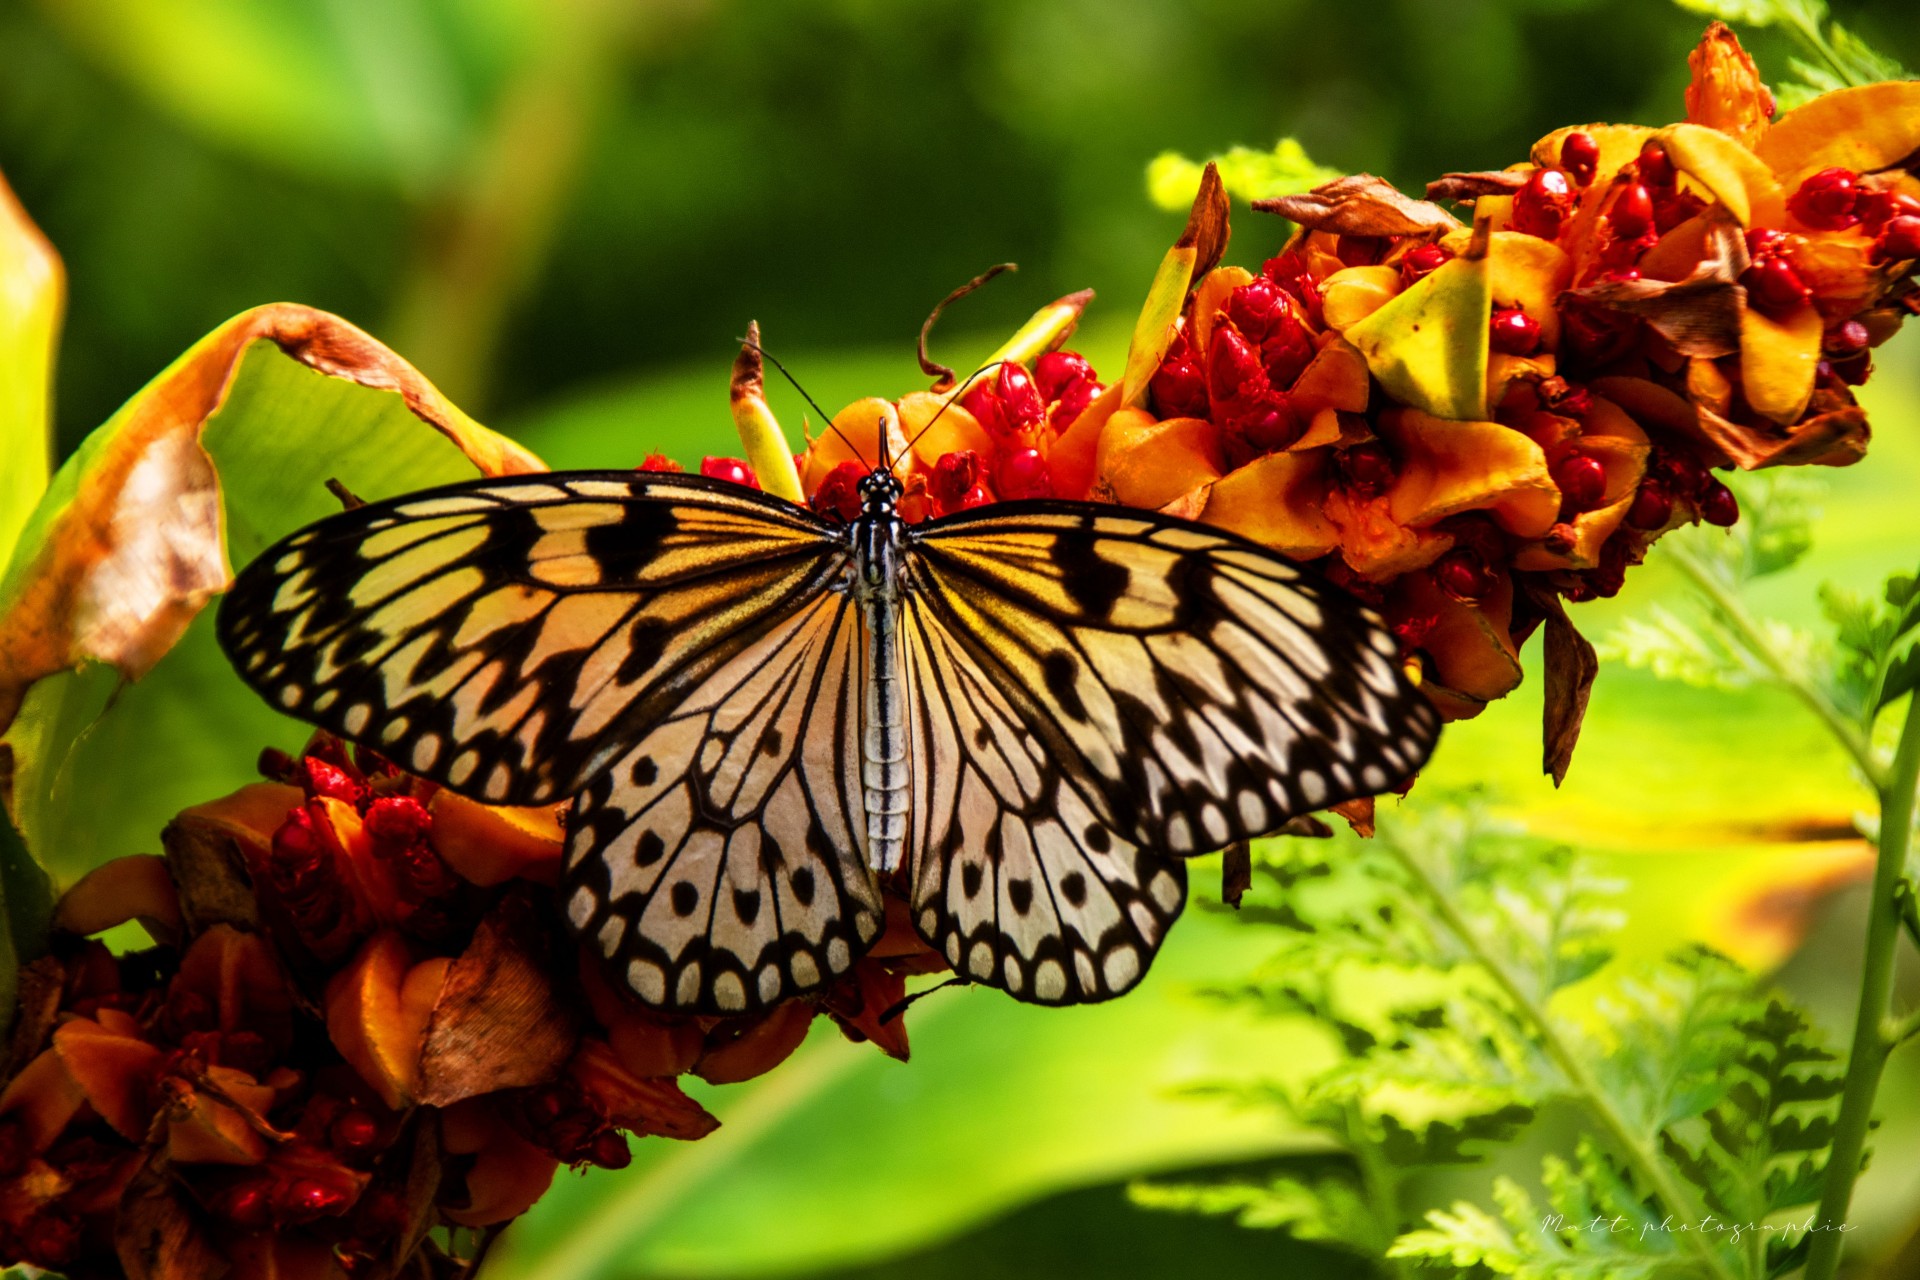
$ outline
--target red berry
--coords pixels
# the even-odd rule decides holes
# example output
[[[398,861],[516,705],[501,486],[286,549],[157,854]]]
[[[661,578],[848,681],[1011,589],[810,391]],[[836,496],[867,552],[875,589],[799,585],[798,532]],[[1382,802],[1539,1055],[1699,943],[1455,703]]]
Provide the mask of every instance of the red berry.
[[[283,1219],[306,1220],[342,1212],[348,1206],[348,1196],[342,1189],[313,1178],[295,1178],[278,1188],[274,1197],[275,1207]]]
[[[1690,500],[1698,500],[1713,481],[1709,470],[1691,453],[1676,451],[1659,455],[1651,469],[1664,479],[1673,492]]]
[[[1264,277],[1257,277],[1248,284],[1235,289],[1228,296],[1225,309],[1228,318],[1242,334],[1256,340],[1265,336],[1281,309],[1285,306],[1279,286]]]
[[[364,829],[375,842],[396,846],[411,845],[425,836],[431,827],[431,817],[425,806],[411,796],[385,796],[374,800],[368,807],[364,820]]]
[[[1701,518],[1711,524],[1727,528],[1737,522],[1739,515],[1739,506],[1736,498],[1730,489],[1718,480],[1711,480],[1708,488],[1698,501],[1698,507]]]
[[[639,471],[647,471],[677,473],[684,470],[678,462],[658,451],[648,453],[634,470]]]
[[[1590,134],[1578,130],[1567,135],[1563,140],[1560,159],[1562,168],[1566,170],[1577,185],[1584,187],[1590,184],[1596,175],[1599,152],[1598,144]]]
[[[984,467],[979,455],[973,450],[960,450],[943,455],[936,463],[928,482],[928,494],[934,505],[936,514],[947,514],[991,501],[991,497],[980,483]]]
[[[1015,448],[1002,452],[994,468],[994,488],[1005,499],[1040,498],[1054,496],[1046,459],[1036,448]]]
[[[1497,585],[1497,578],[1479,553],[1469,548],[1457,547],[1443,554],[1435,563],[1433,569],[1434,580],[1446,593],[1463,602],[1472,603],[1490,595]]]
[[[376,1119],[366,1111],[354,1107],[340,1111],[333,1119],[328,1130],[330,1143],[339,1152],[346,1155],[359,1154],[372,1148],[379,1139],[380,1127]]]
[[[1024,367],[1015,362],[1009,361],[1001,364],[996,383],[1004,424],[1008,430],[1025,430],[1038,425],[1044,418],[1044,405],[1031,376]]]
[[[1453,256],[1450,252],[1438,245],[1429,243],[1420,245],[1408,251],[1399,261],[1399,269],[1404,286],[1409,286],[1428,275]]]
[[[1817,172],[1805,179],[1788,201],[1789,212],[1803,225],[1814,230],[1837,231],[1856,225],[1860,220],[1855,210],[1858,199],[1857,174],[1841,167],[1831,167]]]
[[[1653,187],[1670,188],[1676,185],[1676,174],[1670,157],[1662,144],[1656,141],[1649,141],[1643,147],[1637,159],[1637,171],[1642,181]]]
[[[1861,220],[1861,224],[1868,234],[1877,236],[1888,221],[1896,217],[1920,214],[1920,200],[1906,194],[1886,189],[1875,189],[1861,193],[1855,209]]]
[[[1529,356],[1539,349],[1541,328],[1539,322],[1517,307],[1496,309],[1490,323],[1490,341],[1494,350],[1513,356]]]
[[[1908,214],[1896,217],[1887,222],[1874,244],[1872,257],[1877,262],[1909,260],[1920,258],[1920,216]]]
[[[1588,454],[1569,453],[1551,468],[1550,475],[1562,495],[1564,508],[1575,513],[1591,510],[1600,505],[1604,495],[1607,477],[1604,463]]]
[[[746,462],[733,458],[704,456],[700,468],[700,475],[756,489],[760,487],[756,476]]]
[[[230,1189],[223,1198],[221,1208],[227,1218],[242,1228],[255,1229],[266,1227],[271,1222],[272,1208],[267,1186],[261,1181],[251,1181]]]
[[[1363,498],[1376,496],[1390,487],[1396,478],[1397,470],[1392,455],[1384,444],[1376,439],[1358,443],[1336,453],[1335,460],[1350,491]]]
[[[1281,388],[1290,387],[1318,352],[1310,335],[1289,309],[1282,312],[1260,347],[1261,360],[1272,386]]]
[[[1266,372],[1257,352],[1238,331],[1231,327],[1223,326],[1215,330],[1209,352],[1208,387],[1213,403],[1217,406],[1239,400],[1252,400],[1268,390],[1270,385]]]
[[[1828,355],[1838,360],[1847,360],[1867,350],[1870,340],[1870,334],[1865,325],[1857,320],[1848,320],[1841,325],[1827,331],[1823,336],[1822,349]]]
[[[974,381],[971,389],[962,396],[960,403],[962,407],[969,411],[990,435],[998,436],[1006,434],[1008,429],[1000,397],[992,384],[983,379]]]
[[[1300,437],[1302,427],[1287,398],[1279,392],[1268,392],[1252,404],[1240,408],[1222,424],[1228,429],[1237,432],[1254,448],[1263,452],[1282,449]]]
[[[1323,323],[1320,290],[1307,265],[1304,255],[1297,251],[1287,251],[1263,263],[1262,274],[1292,295],[1301,306],[1308,319],[1317,326]]]
[[[310,796],[330,798],[357,806],[365,791],[363,785],[345,770],[318,757],[308,756],[303,759],[304,788]]]
[[[1615,236],[1624,240],[1637,240],[1653,229],[1654,211],[1652,197],[1647,187],[1641,183],[1634,183],[1627,186],[1616,199],[1607,215]]]
[[[1060,350],[1043,353],[1034,363],[1033,377],[1043,399],[1049,402],[1056,401],[1073,383],[1095,379],[1094,371],[1083,355],[1075,352]]]
[[[1773,256],[1758,260],[1739,278],[1747,290],[1749,303],[1763,313],[1775,318],[1783,318],[1807,306],[1811,299],[1811,291],[1791,265],[1783,257]]]
[[[1626,523],[1635,529],[1650,530],[1664,528],[1671,519],[1673,507],[1673,500],[1670,494],[1656,484],[1643,482],[1638,489],[1625,517]]]
[[[1772,255],[1782,248],[1786,239],[1786,233],[1778,229],[1757,227],[1748,230],[1744,236],[1750,257],[1756,260]]]
[[[1069,428],[1105,388],[1093,378],[1084,378],[1069,384],[1053,402],[1048,414],[1048,422],[1053,431],[1060,432]]]
[[[868,468],[858,462],[846,461],[835,466],[822,480],[809,502],[810,507],[817,513],[829,519],[850,522],[859,516],[863,503],[858,487],[868,473]]]
[[[1149,385],[1152,406],[1157,416],[1163,419],[1178,417],[1206,417],[1209,411],[1209,401],[1205,379],[1184,334],[1175,339],[1160,367],[1154,374]]]
[[[1511,224],[1514,230],[1551,240],[1558,236],[1562,223],[1573,207],[1577,197],[1573,185],[1565,172],[1555,168],[1536,169],[1516,194],[1512,207]]]

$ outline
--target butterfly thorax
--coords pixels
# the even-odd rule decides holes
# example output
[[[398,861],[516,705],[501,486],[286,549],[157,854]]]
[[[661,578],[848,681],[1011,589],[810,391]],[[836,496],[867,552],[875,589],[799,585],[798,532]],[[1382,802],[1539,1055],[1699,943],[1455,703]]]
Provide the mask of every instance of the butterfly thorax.
[[[862,614],[864,641],[864,679],[861,724],[863,802],[868,861],[878,872],[892,872],[904,858],[910,781],[904,686],[904,668],[899,641],[906,523],[895,509],[901,486],[891,472],[877,469],[861,483],[862,512],[848,528],[853,552],[849,589]]]

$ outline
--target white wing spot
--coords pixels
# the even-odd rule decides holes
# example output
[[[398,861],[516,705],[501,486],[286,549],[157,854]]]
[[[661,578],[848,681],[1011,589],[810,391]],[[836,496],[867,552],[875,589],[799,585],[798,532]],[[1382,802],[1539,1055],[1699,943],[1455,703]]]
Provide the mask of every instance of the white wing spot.
[[[1165,913],[1172,913],[1179,906],[1181,898],[1180,888],[1174,877],[1166,871],[1160,871],[1149,884],[1149,892]]]
[[[372,716],[372,708],[369,704],[361,703],[350,708],[343,714],[342,723],[348,735],[357,737],[363,733]]]
[[[713,992],[715,1003],[722,1009],[728,1011],[740,1011],[746,1007],[746,991],[738,974],[731,972],[725,972],[714,983]]]
[[[478,753],[470,749],[455,758],[448,770],[447,776],[450,784],[457,787],[465,783],[479,765]]]
[[[833,973],[845,972],[851,965],[851,957],[847,944],[843,939],[835,937],[828,944],[826,957],[829,969]]]
[[[793,981],[798,988],[810,988],[818,984],[821,977],[817,963],[810,952],[798,952],[789,960],[789,968]]]
[[[971,973],[984,980],[991,980],[994,970],[992,947],[984,939],[975,943],[969,952],[967,966]]]
[[[1318,771],[1310,770],[1302,770],[1296,780],[1299,788],[1308,805],[1316,807],[1322,803],[1328,794],[1326,781]]]
[[[697,1001],[701,984],[700,967],[697,963],[688,965],[680,974],[676,985],[675,1002],[684,1006],[693,1005]]]
[[[298,705],[302,699],[303,691],[299,685],[286,685],[280,692],[279,699],[282,706],[289,709]]]
[[[636,959],[629,964],[627,976],[629,986],[644,1001],[650,1005],[658,1006],[664,1002],[666,993],[666,975],[659,965],[648,961]]]
[[[1103,960],[1102,975],[1108,988],[1115,993],[1126,990],[1137,980],[1140,972],[1138,952],[1132,947],[1123,945],[1116,948]]]
[[[1017,996],[1022,992],[1024,985],[1024,974],[1016,957],[1009,955],[1004,958],[1002,972],[1006,990]]]
[[[757,980],[757,988],[760,1001],[764,1004],[770,1004],[778,995],[783,984],[778,968],[773,965],[767,965],[760,970]]]
[[[626,921],[618,915],[610,915],[596,935],[603,954],[610,957],[615,953],[626,932]]]
[[[1036,969],[1033,991],[1036,997],[1044,1001],[1058,1001],[1066,992],[1066,976],[1060,965],[1051,958],[1042,962]]]
[[[596,901],[590,889],[582,885],[574,893],[568,903],[567,910],[568,917],[576,929],[583,929],[593,915],[596,908]]]
[[[1379,765],[1370,763],[1362,771],[1362,781],[1369,791],[1377,791],[1384,790],[1388,783],[1388,779],[1384,771]]]

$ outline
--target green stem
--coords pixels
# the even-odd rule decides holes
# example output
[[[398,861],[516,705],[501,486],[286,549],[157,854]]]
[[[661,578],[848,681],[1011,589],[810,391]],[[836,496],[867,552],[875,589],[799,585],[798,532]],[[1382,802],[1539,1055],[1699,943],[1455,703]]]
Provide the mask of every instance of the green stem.
[[[1779,653],[1737,595],[1702,562],[1675,546],[1667,556],[1709,600],[1751,655],[1765,665],[1776,680],[1800,699],[1820,720],[1851,757],[1870,784],[1879,790],[1885,783],[1884,772],[1874,759],[1869,740],[1823,693]]]
[[[1534,1001],[1514,974],[1481,940],[1421,865],[1407,850],[1389,841],[1382,842],[1408,874],[1417,892],[1426,899],[1436,916],[1494,981],[1571,1086],[1576,1100],[1603,1129],[1613,1149],[1669,1213],[1694,1222],[1701,1220],[1698,1208],[1663,1163],[1648,1137],[1638,1136],[1579,1055],[1556,1030],[1545,1009]],[[1721,1280],[1740,1280],[1701,1232],[1682,1232],[1677,1236],[1697,1258],[1701,1276]]]
[[[1816,1223],[1830,1228],[1816,1235],[1807,1261],[1806,1280],[1831,1280],[1839,1264],[1844,1238],[1840,1228],[1846,1221],[1854,1186],[1860,1172],[1877,1088],[1894,1041],[1887,1026],[1897,944],[1901,929],[1900,891],[1913,829],[1916,783],[1920,781],[1920,698],[1909,705],[1890,775],[1880,788],[1879,850],[1871,902],[1860,1000],[1842,1099]]]

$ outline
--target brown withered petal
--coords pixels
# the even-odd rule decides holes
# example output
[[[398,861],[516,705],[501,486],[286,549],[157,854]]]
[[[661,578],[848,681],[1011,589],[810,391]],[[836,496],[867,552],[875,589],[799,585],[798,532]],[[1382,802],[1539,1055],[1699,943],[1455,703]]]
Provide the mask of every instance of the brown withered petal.
[[[1229,220],[1230,201],[1215,164],[1207,163],[1186,227],[1175,247],[1193,249],[1196,255],[1190,278],[1197,281],[1218,265],[1224,256],[1231,234]]]
[[[1557,592],[1523,580],[1527,597],[1544,615],[1544,661],[1543,772],[1552,776],[1556,787],[1562,784],[1570,765],[1599,666],[1595,649],[1574,627]]]
[[[467,1198],[466,1204],[450,1204],[442,1197],[439,1212],[450,1221],[468,1227],[483,1227],[517,1218],[546,1192],[559,1162],[510,1128],[493,1099],[472,1098],[439,1112],[441,1143],[448,1155],[472,1157],[463,1177]]]
[[[1805,418],[1788,429],[1750,427],[1731,421],[1703,407],[1696,407],[1698,430],[1712,445],[1745,471],[1785,465],[1848,466],[1863,458],[1871,435],[1865,409],[1851,405]]]
[[[1489,195],[1511,195],[1524,186],[1528,177],[1527,173],[1509,170],[1448,173],[1427,185],[1426,200],[1464,203]]]
[[[1604,281],[1571,291],[1569,297],[1640,317],[1682,355],[1709,359],[1734,354],[1740,349],[1740,321],[1744,306],[1744,290],[1732,281],[1718,278],[1705,267],[1683,281],[1671,282],[1648,279]]]
[[[551,1080],[572,1051],[579,1034],[579,1020],[569,1005],[556,995],[549,970],[556,940],[543,914],[521,895],[503,897],[482,921],[466,951],[453,962],[432,1013],[421,1059],[419,1101],[441,1106],[479,1094]]]
[[[909,1059],[908,1035],[901,1005],[905,998],[904,976],[892,967],[869,958],[857,964],[852,971],[830,986],[822,995],[822,1006],[847,1037],[854,1042],[869,1041],[889,1056],[903,1062]]]
[[[260,909],[247,868],[265,859],[273,832],[291,810],[305,800],[299,787],[263,781],[248,785],[228,796],[183,811],[162,833],[161,841],[179,896],[182,916],[191,934],[221,923],[252,932],[260,927]]]
[[[195,1280],[224,1273],[229,1265],[202,1231],[194,1204],[168,1170],[165,1160],[157,1156],[144,1164],[127,1188],[114,1220],[116,1253],[128,1280]]]
[[[689,1141],[705,1137],[719,1128],[719,1121],[685,1093],[673,1079],[637,1077],[615,1056],[607,1042],[591,1038],[583,1040],[567,1068],[568,1073],[616,1125],[640,1136],[660,1136]]]
[[[1368,173],[1344,176],[1307,193],[1254,201],[1252,207],[1258,211],[1276,213],[1310,230],[1355,236],[1394,236],[1452,232],[1462,229],[1463,224],[1435,203],[1409,198],[1384,180]]]

